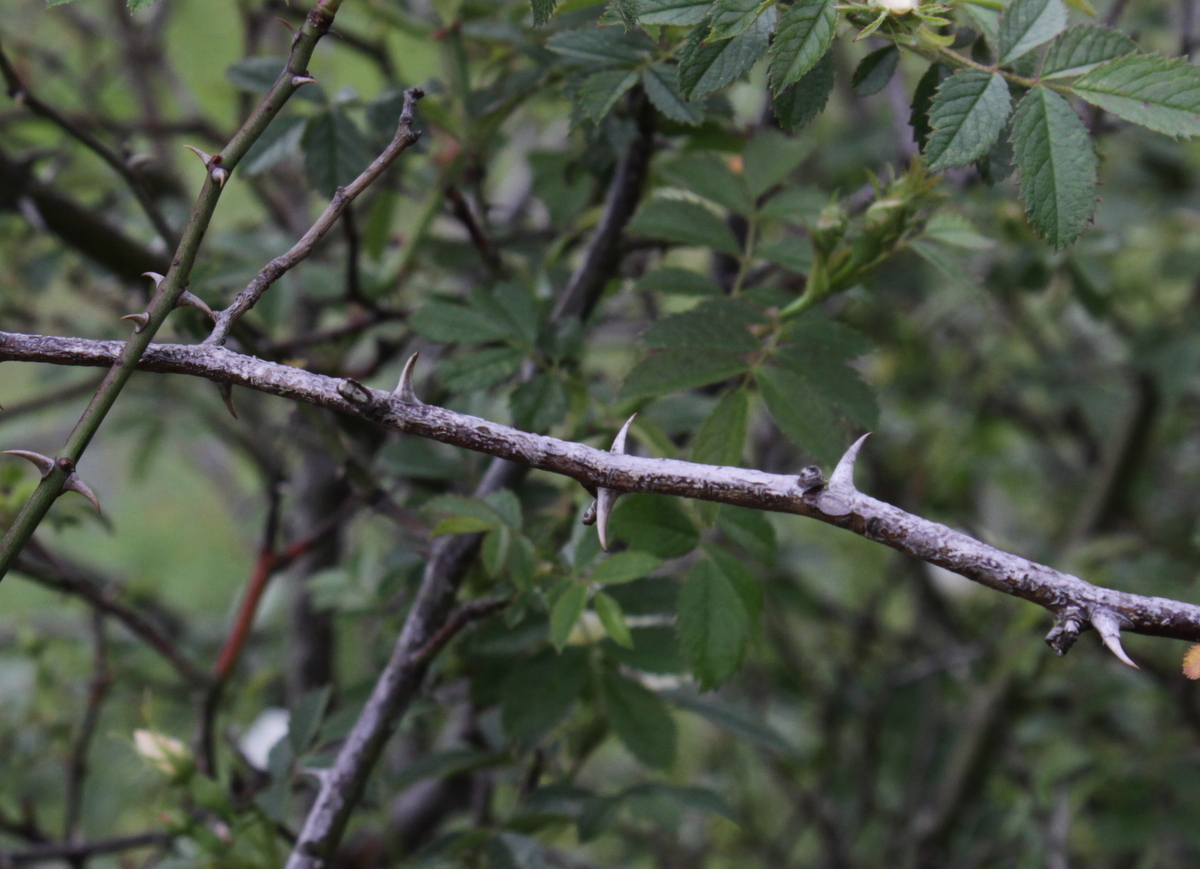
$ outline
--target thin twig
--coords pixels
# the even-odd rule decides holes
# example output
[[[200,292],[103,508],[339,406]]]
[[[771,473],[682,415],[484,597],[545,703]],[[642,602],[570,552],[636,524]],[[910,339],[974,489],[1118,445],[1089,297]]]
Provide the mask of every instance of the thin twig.
[[[0,869],[66,860],[76,860],[148,847],[165,847],[173,840],[169,834],[158,832],[147,832],[141,834],[90,841],[61,843],[52,843],[37,845],[22,851],[0,851]]]
[[[22,81],[0,44],[0,73],[5,81],[8,95],[17,103],[36,115],[46,118],[97,155],[124,180],[134,195],[159,236],[168,249],[173,249],[178,242],[178,238],[165,219],[143,179],[136,174],[119,155],[85,130],[75,124],[54,108],[38,99]]]
[[[18,560],[17,569],[32,580],[53,589],[82,598],[95,608],[117,619],[135,636],[164,657],[189,684],[200,685],[207,683],[207,676],[182,654],[175,641],[162,631],[146,616],[116,599],[116,583],[106,580],[62,557],[53,555],[34,540]]]
[[[26,401],[4,407],[0,418],[0,422],[9,423],[22,416],[32,414],[93,392],[100,382],[100,378],[92,377],[64,387],[54,392],[40,395]]]
[[[416,102],[425,95],[421,88],[411,88],[405,91],[403,107],[393,139],[381,154],[350,184],[337,190],[332,200],[314,224],[290,250],[268,263],[227,308],[218,314],[216,325],[203,344],[223,346],[234,322],[252,308],[267,289],[288,271],[310,255],[318,242],[327,234],[354,199],[375,181],[399,155],[416,142],[420,134],[411,127]]]
[[[106,697],[113,678],[108,666],[108,655],[105,617],[100,609],[94,608],[92,612],[93,653],[93,669],[84,716],[72,748],[68,769],[64,816],[64,839],[75,842],[79,837],[84,785],[88,770],[88,754],[98,721],[102,705]]]
[[[449,184],[444,187],[445,194],[451,205],[451,210],[455,217],[466,229],[474,247],[493,276],[499,274],[502,266],[500,255],[485,233],[465,197],[455,185]]]

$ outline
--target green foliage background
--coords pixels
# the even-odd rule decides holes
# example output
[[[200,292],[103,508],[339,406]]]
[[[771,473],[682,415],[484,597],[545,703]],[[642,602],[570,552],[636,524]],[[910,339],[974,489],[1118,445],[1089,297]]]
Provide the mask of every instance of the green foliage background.
[[[419,349],[422,400],[605,448],[628,415],[639,453],[792,473],[815,461],[827,470],[857,433],[873,430],[858,470],[864,492],[1103,585],[1186,600],[1197,593],[1198,151],[1177,137],[1200,131],[1195,67],[1169,57],[1191,48],[1191,5],[1132,2],[1108,13],[1139,47],[1056,1],[923,8],[906,16],[824,3],[635,3],[348,0],[309,69],[319,84],[305,86],[230,180],[190,289],[219,308],[303,231],[334,190],[354,177],[392,134],[402,88],[422,84],[421,140],[354,209],[355,232],[335,236],[267,295],[237,339],[249,352],[391,389],[408,354]],[[80,468],[105,505],[104,521],[64,497],[37,540],[107,579],[117,599],[163,624],[180,651],[207,673],[220,652],[261,540],[269,486],[281,480],[285,544],[351,500],[332,549],[274,580],[218,714],[218,776],[164,775],[134,749],[135,728],[193,740],[196,695],[161,657],[111,622],[102,659],[111,678],[79,789],[68,771],[97,671],[89,608],[18,572],[0,587],[0,837],[13,852],[47,838],[167,831],[172,843],[127,865],[280,866],[313,792],[306,769],[326,766],[375,681],[409,605],[432,534],[486,533],[462,597],[513,596],[511,606],[470,629],[444,653],[373,778],[345,845],[344,866],[1195,866],[1200,708],[1169,641],[1128,638],[1141,672],[1124,669],[1089,636],[1064,660],[1043,647],[1048,615],[843,532],[798,519],[637,494],[618,501],[609,556],[579,521],[591,498],[572,482],[541,474],[484,501],[468,497],[487,460],[235,390],[236,422],[210,383],[138,375]],[[129,16],[115,3],[10,1],[0,40],[38,97],[134,156],[171,223],[181,224],[204,169],[180,144],[216,150],[278,71],[296,10],[282,3],[169,0]],[[145,291],[41,228],[17,196],[0,194],[0,329],[121,338]],[[0,152],[161,256],[152,229],[117,178],[58,129],[10,104],[0,112]],[[587,320],[552,320],[554,306],[599,218],[614,166],[647,123],[657,142],[648,182],[602,297]],[[90,393],[91,372],[9,363],[0,372],[0,446],[55,452]],[[290,729],[259,770],[236,749],[268,710],[290,709]],[[0,464],[0,520],[6,525],[34,485],[16,461]],[[174,313],[162,341],[197,342],[207,324],[192,310]],[[315,648],[327,667],[315,677],[296,664],[296,651]],[[330,630],[318,643],[296,616],[302,603]],[[70,788],[81,791],[82,817],[67,831]],[[464,202],[486,242],[473,241],[454,198]]]

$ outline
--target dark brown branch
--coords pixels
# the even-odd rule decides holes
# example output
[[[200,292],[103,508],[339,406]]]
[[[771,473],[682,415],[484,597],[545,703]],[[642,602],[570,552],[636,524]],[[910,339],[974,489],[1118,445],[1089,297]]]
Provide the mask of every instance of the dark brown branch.
[[[34,540],[17,560],[17,570],[34,581],[56,590],[82,598],[95,608],[117,619],[133,634],[165,658],[193,686],[207,683],[207,677],[180,652],[175,643],[143,614],[115,599],[113,584],[58,556],[53,556]]]
[[[0,851],[0,869],[66,860],[76,860],[148,847],[162,847],[170,844],[171,838],[168,834],[157,832],[148,832],[142,834],[91,841],[37,845],[22,851],[8,852]]]

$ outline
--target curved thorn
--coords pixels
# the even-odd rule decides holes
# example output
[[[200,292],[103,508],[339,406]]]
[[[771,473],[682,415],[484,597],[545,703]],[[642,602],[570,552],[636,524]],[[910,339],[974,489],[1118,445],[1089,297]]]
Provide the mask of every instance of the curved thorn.
[[[89,500],[98,514],[102,513],[98,499],[88,485],[81,480],[76,473],[71,473],[64,482],[60,491],[72,491],[80,494]]]
[[[190,150],[198,156],[204,163],[207,169],[212,161],[212,156],[200,149],[190,145],[184,145],[184,147]]]
[[[607,524],[614,506],[621,493],[608,488],[598,487],[596,491],[595,514],[595,522],[601,547],[604,551],[608,551],[607,538]],[[627,435],[632,423],[636,417],[636,412],[622,426],[614,440],[610,452],[617,454],[625,454]],[[585,525],[587,516],[585,514]]]
[[[291,80],[292,86],[296,88],[308,83],[317,83],[316,79],[309,75],[298,75],[293,76]]]
[[[608,551],[607,538],[607,526],[614,504],[621,493],[611,489],[599,488],[597,491],[595,523],[601,547],[604,551]]]
[[[150,318],[148,312],[142,312],[134,314],[126,315],[119,318],[121,320],[128,320],[134,322],[134,332],[139,333],[145,329],[149,322]]]
[[[869,432],[863,435],[850,446],[839,461],[829,480],[829,487],[834,488],[844,487],[854,491],[854,469],[856,460],[862,445],[870,434]]]
[[[229,170],[219,167],[215,167],[211,169],[211,176],[213,180],[218,186],[223,188],[229,176]]]
[[[1106,610],[1101,610],[1092,614],[1091,621],[1106,648],[1123,663],[1134,669],[1140,669],[1129,657],[1124,651],[1120,641],[1120,618],[1113,613]]]
[[[154,282],[156,292],[165,278],[164,275],[151,271],[142,273],[142,276],[151,278]]]
[[[27,459],[35,465],[44,479],[53,469],[55,465],[54,459],[38,453],[22,450],[3,450],[4,454],[12,455]]]
[[[581,520],[581,524],[587,526],[594,525],[597,520],[597,501],[593,501],[586,510]]]
[[[637,414],[635,413],[627,420],[617,434],[610,452],[624,454],[625,452],[626,437],[629,429]]]
[[[413,385],[413,374],[419,351],[412,354],[405,364],[397,386],[393,392],[393,396],[403,403],[417,405],[424,404],[416,397]]]
[[[189,306],[197,308],[209,316],[215,324],[217,318],[211,308],[201,299],[189,291],[184,291],[179,298],[175,307],[185,306]]]
[[[225,406],[234,419],[240,419],[232,401],[232,388],[230,384],[224,383],[217,383],[219,393]]]

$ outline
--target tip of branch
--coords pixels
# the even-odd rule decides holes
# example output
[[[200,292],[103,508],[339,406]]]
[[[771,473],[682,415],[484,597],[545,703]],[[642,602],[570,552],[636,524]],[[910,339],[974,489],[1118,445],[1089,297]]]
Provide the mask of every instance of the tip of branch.
[[[134,322],[134,332],[139,333],[145,329],[149,322],[150,318],[148,312],[141,312],[134,314],[126,315],[119,318],[121,320],[128,320]]]
[[[94,493],[87,484],[82,481],[76,473],[71,473],[64,482],[61,491],[72,491],[80,494],[90,501],[98,514],[102,513],[98,499]]]
[[[175,307],[186,306],[194,307],[205,313],[215,323],[217,318],[211,308],[201,299],[189,291],[184,291],[179,298]]]
[[[625,454],[626,450],[626,440],[629,429],[637,414],[635,413],[627,420],[619,431],[610,450],[611,453]]]
[[[142,273],[142,276],[151,278],[154,282],[156,291],[158,289],[165,277],[164,275],[151,271]]]
[[[48,475],[55,465],[54,459],[34,452],[23,450],[4,450],[3,453],[27,459],[36,466],[43,478]]]
[[[854,490],[854,473],[855,465],[860,449],[870,433],[866,433],[854,442],[846,451],[835,468],[829,480],[830,488],[837,488],[843,487]]]
[[[405,404],[420,405],[424,404],[416,397],[413,385],[413,372],[419,355],[419,351],[412,354],[405,364],[397,386],[392,395]]]
[[[1092,624],[1099,634],[1104,645],[1121,662],[1134,669],[1141,669],[1129,657],[1125,652],[1120,641],[1120,630],[1121,618],[1105,609],[1092,614]]]

